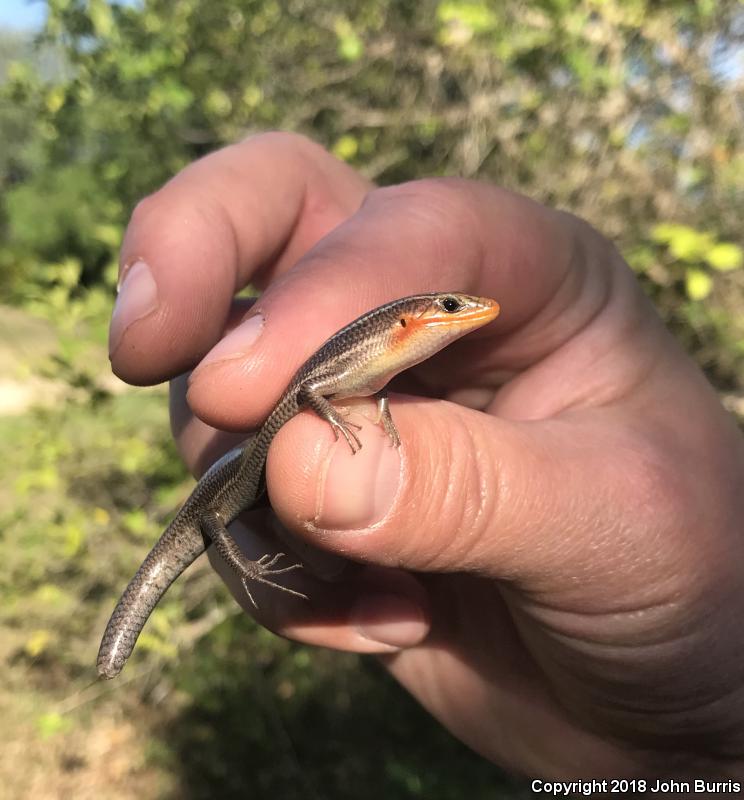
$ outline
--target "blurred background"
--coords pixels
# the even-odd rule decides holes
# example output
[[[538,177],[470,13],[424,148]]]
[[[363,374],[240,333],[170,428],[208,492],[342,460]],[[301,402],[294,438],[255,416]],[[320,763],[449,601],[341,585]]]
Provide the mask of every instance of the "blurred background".
[[[616,242],[672,330],[709,376],[732,414],[741,415],[744,404],[744,94],[744,7],[733,0],[544,0],[488,3],[475,0],[161,0],[109,2],[102,0],[1,1],[0,6],[0,534],[4,546],[0,565],[0,797],[463,798],[528,797],[527,790],[466,750],[436,725],[370,661],[291,645],[259,629],[241,615],[206,565],[198,565],[169,592],[149,623],[130,665],[114,684],[91,684],[99,635],[120,591],[192,485],[170,444],[165,390],[125,388],[109,374],[105,342],[122,232],[133,204],[195,158],[255,131],[277,128],[306,132],[363,173],[384,185],[431,174],[485,178],[583,216]]]

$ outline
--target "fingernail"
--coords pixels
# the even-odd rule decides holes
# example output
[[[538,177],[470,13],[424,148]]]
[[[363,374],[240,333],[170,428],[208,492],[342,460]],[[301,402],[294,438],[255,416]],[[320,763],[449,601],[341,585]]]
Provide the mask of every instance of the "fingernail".
[[[349,620],[351,624],[363,638],[397,648],[409,647],[418,644],[426,637],[430,628],[422,608],[408,597],[390,594],[379,594],[363,597],[351,608]]]
[[[340,439],[328,452],[327,461],[319,480],[315,516],[312,523],[315,527],[330,530],[367,528],[382,520],[387,514],[392,506],[398,490],[401,474],[401,458],[399,448],[392,446],[388,437],[377,425],[367,424],[361,434],[364,446],[355,454],[351,453],[344,440]]]
[[[118,287],[118,293],[112,315],[109,332],[109,352],[113,354],[117,349],[126,330],[135,322],[147,316],[156,310],[158,305],[158,299],[157,286],[147,263],[142,260],[137,260],[124,270],[123,274]]]
[[[266,319],[260,314],[253,314],[235,328],[207,353],[195,370],[191,374],[189,382],[190,386],[205,367],[212,366],[219,362],[232,360],[245,357],[262,332]]]

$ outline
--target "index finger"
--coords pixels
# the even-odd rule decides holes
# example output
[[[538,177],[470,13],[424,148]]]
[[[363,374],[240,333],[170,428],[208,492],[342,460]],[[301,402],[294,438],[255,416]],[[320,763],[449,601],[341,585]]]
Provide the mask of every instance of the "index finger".
[[[128,382],[141,385],[160,382],[190,369],[221,337],[233,297],[245,284],[265,285],[277,273],[287,268],[327,232],[358,208],[370,185],[362,176],[306,138],[295,134],[273,133],[256,136],[214,153],[187,167],[158,191],[141,201],[133,212],[121,249],[119,292],[111,324],[109,346],[113,371]]]

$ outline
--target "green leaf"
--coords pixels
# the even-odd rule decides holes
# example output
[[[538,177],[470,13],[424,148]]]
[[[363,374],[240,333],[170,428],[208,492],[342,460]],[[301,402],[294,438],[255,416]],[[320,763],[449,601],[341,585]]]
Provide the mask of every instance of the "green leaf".
[[[203,100],[203,106],[208,113],[217,117],[227,117],[232,110],[232,102],[228,94],[220,89],[216,88],[211,90]]]
[[[450,23],[455,22],[469,29],[476,34],[490,31],[496,27],[498,19],[487,3],[462,1],[458,2],[451,1],[440,3],[437,10],[437,18],[444,23]]]
[[[56,113],[63,107],[66,97],[65,88],[62,86],[54,86],[48,90],[44,98],[44,103],[47,110],[52,114]]]
[[[670,252],[676,259],[691,262],[702,260],[715,244],[715,239],[710,233],[699,231],[689,226],[675,223],[661,223],[653,228],[651,234],[653,241],[667,245]]]
[[[91,0],[89,7],[89,16],[94,29],[97,35],[103,38],[107,38],[111,34],[113,27],[113,19],[110,7],[104,0]]]
[[[52,636],[50,631],[46,629],[38,629],[31,632],[25,643],[24,648],[25,652],[32,658],[36,658],[46,650],[48,645],[52,641]]]
[[[85,535],[81,526],[74,522],[68,522],[65,526],[65,538],[63,551],[66,558],[71,558],[79,553],[85,540]]]
[[[53,584],[48,583],[39,586],[33,594],[33,598],[41,604],[52,608],[61,604],[65,596],[63,591],[57,586]]]
[[[178,653],[178,649],[176,644],[165,640],[145,630],[138,639],[138,648],[144,651],[149,651],[167,659],[173,659]]]
[[[250,109],[254,109],[260,105],[264,98],[263,90],[258,86],[254,84],[251,84],[244,89],[242,100],[243,104]]]
[[[718,271],[723,272],[734,270],[740,267],[744,261],[744,252],[738,245],[731,243],[719,243],[709,250],[705,257],[710,266]]]
[[[354,158],[357,154],[359,147],[358,140],[353,136],[348,134],[339,138],[333,147],[332,152],[339,158],[345,161],[348,161]]]
[[[6,68],[6,77],[9,82],[22,84],[30,81],[33,75],[33,71],[31,65],[18,61],[11,61]]]
[[[716,10],[716,4],[715,0],[697,0],[696,4],[699,13],[704,19],[713,16]]]
[[[137,536],[141,536],[147,532],[149,527],[149,520],[147,514],[141,509],[133,509],[122,515],[122,522],[128,531]]]
[[[713,287],[713,282],[710,276],[705,272],[699,269],[693,268],[687,268],[685,275],[685,287],[687,295],[691,300],[698,301],[705,299],[710,293]]]
[[[111,224],[97,224],[93,230],[93,236],[99,241],[112,249],[118,249],[121,244],[123,234],[120,226]]]
[[[683,226],[672,223],[665,222],[657,225],[651,230],[651,237],[653,241],[663,244],[669,243]]]
[[[353,28],[349,20],[344,17],[340,17],[336,19],[334,27],[338,41],[338,52],[341,57],[348,61],[356,61],[363,55],[364,49],[363,43]]]
[[[36,720],[36,726],[39,733],[43,739],[49,738],[70,728],[70,720],[64,717],[58,712],[49,712],[39,716]]]
[[[576,47],[567,51],[565,55],[566,61],[582,84],[585,89],[588,89],[591,85],[597,69],[597,65],[592,53],[580,47]]]
[[[625,253],[626,259],[633,270],[639,273],[646,273],[656,261],[656,255],[653,249],[649,246],[641,244]]]
[[[677,232],[669,242],[669,250],[672,256],[681,261],[694,262],[701,260],[712,245],[712,236],[681,225]]]

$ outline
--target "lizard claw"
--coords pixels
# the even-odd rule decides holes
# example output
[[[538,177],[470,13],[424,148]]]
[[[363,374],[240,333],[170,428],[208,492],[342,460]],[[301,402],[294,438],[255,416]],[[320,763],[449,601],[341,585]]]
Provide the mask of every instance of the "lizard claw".
[[[278,561],[286,555],[282,553],[278,553],[273,556],[265,555],[253,562],[247,562],[241,566],[241,582],[252,605],[257,609],[258,606],[249,588],[249,581],[253,581],[267,585],[284,592],[307,600],[306,595],[283,585],[272,580],[274,576],[302,568],[302,564],[296,563],[280,568],[274,568]]]
[[[349,445],[353,454],[357,452],[362,448],[362,444],[358,436],[351,429],[352,427],[361,430],[361,426],[344,420],[331,420],[332,429],[336,440],[338,440],[338,432],[340,431]]]

